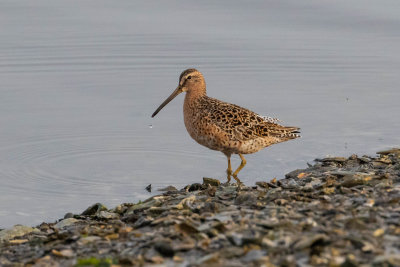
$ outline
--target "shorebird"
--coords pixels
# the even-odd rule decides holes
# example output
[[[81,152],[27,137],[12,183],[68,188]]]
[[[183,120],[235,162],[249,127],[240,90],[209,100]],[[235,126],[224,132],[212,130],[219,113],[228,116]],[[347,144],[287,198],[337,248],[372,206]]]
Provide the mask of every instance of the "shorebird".
[[[227,183],[231,181],[231,176],[237,181],[238,185],[242,184],[237,175],[246,164],[246,160],[242,154],[251,154],[271,145],[300,137],[298,127],[290,127],[279,125],[279,119],[261,116],[258,114],[242,107],[215,99],[207,96],[206,91],[206,84],[202,73],[195,69],[187,69],[180,74],[178,87],[173,92],[156,110],[152,115],[152,117],[156,116],[159,111],[178,95],[184,91],[186,94],[183,106],[184,121],[186,128],[191,137],[200,144],[214,150],[220,151],[226,155],[228,161],[227,176]],[[231,162],[231,154],[238,154],[241,159],[241,163],[237,169],[232,173]]]

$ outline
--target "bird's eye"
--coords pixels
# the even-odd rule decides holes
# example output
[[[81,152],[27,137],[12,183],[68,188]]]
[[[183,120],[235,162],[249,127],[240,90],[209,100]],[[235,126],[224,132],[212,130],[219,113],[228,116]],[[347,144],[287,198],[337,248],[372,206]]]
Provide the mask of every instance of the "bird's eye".
[[[191,79],[191,76],[188,76],[187,79]]]

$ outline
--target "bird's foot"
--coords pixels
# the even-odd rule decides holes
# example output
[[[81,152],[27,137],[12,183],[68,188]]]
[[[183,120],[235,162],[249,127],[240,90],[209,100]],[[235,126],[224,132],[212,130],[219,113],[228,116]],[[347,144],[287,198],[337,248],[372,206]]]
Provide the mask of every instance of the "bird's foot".
[[[230,180],[231,182],[231,177],[230,173],[228,173],[227,180],[227,182],[221,184],[224,186],[230,186],[231,185]]]
[[[241,191],[242,186],[244,185],[237,176],[233,176],[233,177],[236,181],[236,183],[239,191],[240,189]]]

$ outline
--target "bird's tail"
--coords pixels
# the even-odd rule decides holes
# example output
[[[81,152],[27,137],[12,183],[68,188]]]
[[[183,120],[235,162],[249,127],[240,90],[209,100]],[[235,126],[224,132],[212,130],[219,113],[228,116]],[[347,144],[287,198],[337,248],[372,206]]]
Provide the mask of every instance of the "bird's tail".
[[[298,134],[300,134],[300,128],[298,127],[285,127],[285,132],[282,133],[280,137],[284,139],[284,140],[288,140],[297,138],[302,137]]]

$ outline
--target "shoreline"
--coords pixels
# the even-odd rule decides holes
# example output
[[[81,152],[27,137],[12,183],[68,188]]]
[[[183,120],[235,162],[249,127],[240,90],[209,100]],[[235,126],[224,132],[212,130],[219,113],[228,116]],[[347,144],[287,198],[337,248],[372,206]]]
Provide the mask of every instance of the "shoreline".
[[[80,214],[67,213],[64,218],[55,223],[42,223],[36,227],[16,226],[0,231],[0,266],[118,266],[140,266],[149,265],[172,266],[283,266],[310,265],[333,266],[395,266],[400,264],[400,148],[380,152],[374,157],[368,156],[332,157],[315,160],[315,164],[286,174],[285,178],[269,182],[259,181],[253,186],[221,185],[217,179],[204,178],[202,184],[196,183],[178,190],[170,185],[165,191],[142,202],[121,204],[109,210],[100,203],[94,204]]]

